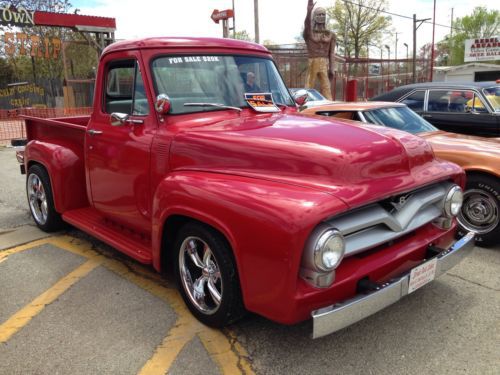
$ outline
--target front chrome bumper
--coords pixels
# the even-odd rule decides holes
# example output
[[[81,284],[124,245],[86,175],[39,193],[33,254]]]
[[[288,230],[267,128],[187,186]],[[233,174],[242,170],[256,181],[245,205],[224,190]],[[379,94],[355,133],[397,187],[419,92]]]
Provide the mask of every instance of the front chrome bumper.
[[[411,270],[400,277],[382,285],[376,290],[367,294],[358,295],[351,299],[329,306],[316,310],[311,313],[313,320],[313,331],[312,338],[318,338],[330,334],[357,322],[375,313],[396,302],[408,294],[408,288]],[[435,277],[438,277],[456,265],[471,252],[474,247],[474,233],[469,232],[454,244],[450,249],[443,251],[433,258],[437,258]]]

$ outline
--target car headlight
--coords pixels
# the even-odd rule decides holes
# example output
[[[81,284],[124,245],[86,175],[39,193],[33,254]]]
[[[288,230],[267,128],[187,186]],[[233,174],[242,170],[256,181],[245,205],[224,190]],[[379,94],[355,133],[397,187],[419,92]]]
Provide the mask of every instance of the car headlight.
[[[320,270],[326,272],[331,271],[339,265],[344,255],[345,249],[345,242],[341,233],[337,230],[332,228],[325,231],[319,236],[314,247],[314,265]]]
[[[458,215],[462,206],[463,200],[463,194],[462,189],[458,186],[455,185],[449,189],[446,195],[444,202],[444,212],[447,217],[454,217]]]

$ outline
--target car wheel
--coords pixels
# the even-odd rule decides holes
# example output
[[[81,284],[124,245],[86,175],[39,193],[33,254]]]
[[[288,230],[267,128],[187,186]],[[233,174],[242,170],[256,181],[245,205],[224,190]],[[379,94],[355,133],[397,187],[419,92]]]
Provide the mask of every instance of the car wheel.
[[[33,165],[28,169],[26,185],[27,196],[31,213],[34,220],[37,226],[44,231],[51,232],[59,230],[63,228],[64,224],[59,213],[55,209],[50,181],[48,174],[45,168],[39,165]]]
[[[461,211],[458,217],[460,228],[459,232],[463,233],[467,231],[472,231],[476,233],[476,243],[480,246],[491,246],[500,243],[500,181],[495,177],[484,175],[472,174],[468,176],[464,199]]]
[[[175,273],[177,283],[181,294],[187,306],[194,316],[204,324],[214,327],[222,327],[231,323],[240,318],[244,313],[238,275],[232,251],[228,243],[220,233],[209,227],[200,223],[188,223],[179,232],[174,248],[176,252]]]

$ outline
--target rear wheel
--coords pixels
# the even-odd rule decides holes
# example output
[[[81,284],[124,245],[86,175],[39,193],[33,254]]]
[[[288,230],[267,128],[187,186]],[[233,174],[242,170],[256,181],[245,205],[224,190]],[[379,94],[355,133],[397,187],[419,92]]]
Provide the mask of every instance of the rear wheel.
[[[476,243],[480,246],[491,246],[500,243],[500,180],[489,175],[472,174],[467,177],[467,182],[462,209],[458,217],[460,228],[459,233],[463,234],[467,231],[472,231],[476,233]]]
[[[47,232],[57,231],[63,228],[64,224],[59,213],[55,209],[50,181],[47,171],[40,165],[33,165],[28,169],[26,186],[27,196],[32,217],[39,228]]]
[[[220,233],[209,227],[200,223],[188,223],[179,232],[174,248],[176,252],[176,279],[181,294],[187,306],[194,316],[204,324],[214,327],[221,327],[227,325],[240,318],[244,311],[241,295],[239,281],[233,254],[227,242]]]

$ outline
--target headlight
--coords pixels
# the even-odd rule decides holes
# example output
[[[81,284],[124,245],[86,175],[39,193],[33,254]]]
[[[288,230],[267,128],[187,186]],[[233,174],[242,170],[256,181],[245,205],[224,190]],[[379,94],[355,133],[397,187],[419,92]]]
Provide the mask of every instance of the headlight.
[[[463,193],[460,187],[455,185],[449,189],[444,201],[444,212],[447,217],[453,217],[457,216],[460,211],[462,205],[463,199]]]
[[[314,247],[314,263],[319,270],[326,272],[331,271],[337,267],[343,258],[345,250],[345,242],[341,233],[335,229],[328,229],[320,235]]]

